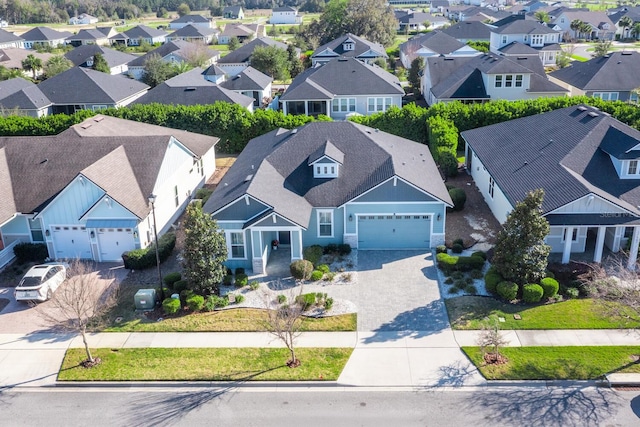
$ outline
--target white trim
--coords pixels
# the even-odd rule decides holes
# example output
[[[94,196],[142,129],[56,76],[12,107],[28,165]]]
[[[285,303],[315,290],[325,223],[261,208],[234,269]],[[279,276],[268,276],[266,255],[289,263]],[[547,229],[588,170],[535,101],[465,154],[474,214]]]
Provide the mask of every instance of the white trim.
[[[225,236],[225,240],[227,248],[227,260],[248,260],[247,253],[247,242],[245,230],[231,229],[230,230],[224,229]],[[232,233],[236,234],[238,233],[242,234],[243,238],[243,245],[244,257],[233,257],[232,252],[231,235]],[[239,246],[238,244],[234,246]]]
[[[422,216],[428,216],[430,224],[429,237],[430,241],[433,234],[433,224],[435,220],[434,216],[438,214],[432,212],[426,213],[415,213],[417,212],[407,213],[398,212],[396,213],[359,213],[355,215],[356,223],[356,232],[355,236],[359,237],[359,222],[360,216]],[[354,235],[350,234],[344,233],[346,235]],[[443,232],[438,234],[444,234]]]
[[[246,193],[245,193],[240,196],[234,200],[224,205],[224,206],[213,212],[209,215],[213,216],[217,214],[223,210],[226,209],[234,204],[244,200],[244,198],[248,196],[248,197],[265,206],[266,208],[260,213],[262,213],[270,209],[273,209],[273,207],[250,195]],[[255,215],[254,217],[251,218],[255,218]]]
[[[356,200],[361,197],[383,185],[393,179],[399,180],[408,185],[416,190],[437,200],[449,207],[453,207],[453,205],[450,205],[441,199],[434,195],[406,180],[399,176],[394,174],[393,176],[387,179],[376,185],[370,189],[356,196],[337,207],[342,208],[348,204],[369,203],[438,203],[436,202],[427,202],[429,201],[421,202],[356,202]]]
[[[116,203],[126,211],[130,213],[134,218],[103,218],[106,219],[137,219],[139,222],[143,220],[136,215],[127,208],[120,203],[107,193],[106,192],[101,196],[99,197],[93,205],[82,214],[78,220],[81,221],[86,219],[85,217],[91,213],[99,204],[102,201],[107,197]],[[99,217],[94,219],[100,219]]]
[[[638,214],[631,211],[595,193],[592,192],[558,207],[555,209],[546,213],[542,214],[543,217],[548,215],[553,214],[557,211],[573,203],[575,203],[590,196],[594,196],[604,202],[610,204],[619,208],[636,217]],[[576,212],[566,213],[566,215],[575,214],[597,214],[603,212],[595,212],[592,211],[588,212]]]
[[[334,236],[335,226],[334,213],[333,209],[316,209],[317,235],[318,238],[333,238]],[[320,229],[321,225],[320,220],[320,215],[325,213],[329,213],[331,222],[330,221],[331,231],[330,235],[321,235]],[[322,224],[326,226],[326,223]]]

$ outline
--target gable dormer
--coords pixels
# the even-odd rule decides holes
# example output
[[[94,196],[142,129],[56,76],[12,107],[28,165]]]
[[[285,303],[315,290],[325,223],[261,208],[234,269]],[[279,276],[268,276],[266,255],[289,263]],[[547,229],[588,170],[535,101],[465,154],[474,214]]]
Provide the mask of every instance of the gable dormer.
[[[344,160],[344,153],[328,140],[327,140],[312,154],[309,156],[308,165],[312,167],[314,178],[336,178],[339,176],[339,172]]]
[[[355,41],[349,37],[343,41],[342,46],[343,51],[351,51],[355,50]]]
[[[611,161],[620,179],[640,179],[640,140],[633,137],[611,126],[606,133],[600,146],[603,151],[608,154]]]

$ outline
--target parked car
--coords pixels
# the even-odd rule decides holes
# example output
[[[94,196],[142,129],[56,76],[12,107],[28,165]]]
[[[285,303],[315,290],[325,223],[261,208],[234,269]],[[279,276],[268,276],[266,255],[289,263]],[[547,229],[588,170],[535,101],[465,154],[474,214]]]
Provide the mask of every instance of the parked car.
[[[46,264],[36,265],[30,268],[21,280],[14,291],[14,295],[17,301],[44,301],[50,299],[57,288],[63,283],[66,278],[67,265],[64,263],[48,263]]]

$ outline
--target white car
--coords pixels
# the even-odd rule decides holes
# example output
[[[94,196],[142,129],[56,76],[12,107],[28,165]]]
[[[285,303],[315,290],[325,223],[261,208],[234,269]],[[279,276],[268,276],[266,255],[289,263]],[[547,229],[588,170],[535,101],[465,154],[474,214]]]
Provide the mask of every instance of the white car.
[[[67,265],[63,263],[49,263],[34,266],[29,269],[15,289],[14,294],[17,301],[44,301],[50,299],[57,288],[63,283],[66,278]]]

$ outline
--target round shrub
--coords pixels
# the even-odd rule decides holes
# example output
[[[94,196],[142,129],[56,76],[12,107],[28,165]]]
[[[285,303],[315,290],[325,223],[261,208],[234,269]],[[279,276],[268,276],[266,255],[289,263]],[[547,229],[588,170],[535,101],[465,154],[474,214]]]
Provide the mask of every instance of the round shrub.
[[[470,275],[471,278],[474,279],[482,279],[483,277],[483,275],[482,270],[478,269],[473,269],[475,270],[471,270]]]
[[[246,274],[242,273],[243,274],[236,274],[235,282],[235,286],[238,287],[243,287],[247,285],[248,285],[248,277]]]
[[[540,285],[544,291],[543,296],[545,298],[550,298],[556,295],[559,289],[559,285],[558,281],[551,277],[547,277],[540,280]]]
[[[453,280],[458,280],[464,278],[464,273],[463,273],[459,271],[456,271],[451,274],[451,278],[455,279]]]
[[[236,277],[237,275],[241,275],[245,274],[245,269],[241,267],[239,267],[235,269],[235,273]]]
[[[439,245],[437,246],[436,247],[436,254],[443,253],[447,253],[447,247],[444,245]]]
[[[231,274],[227,274],[223,279],[223,284],[226,286],[230,286],[233,282],[233,277]]]
[[[448,277],[444,282],[444,283],[449,285],[453,284],[454,280],[453,277]]]
[[[503,300],[507,301],[511,301],[516,299],[518,290],[518,285],[515,283],[507,281],[503,281],[498,284],[496,289],[498,294]]]
[[[350,254],[352,250],[351,246],[348,244],[339,244],[337,248],[338,255],[345,256]]]
[[[449,294],[457,294],[459,290],[457,287],[453,286],[449,288],[448,291]]]
[[[451,256],[445,253],[441,253],[436,255],[436,260],[439,268],[446,274],[450,274],[456,270],[456,265],[458,261],[458,256]]]
[[[457,238],[453,240],[452,244],[458,244],[464,246],[464,240],[461,238]]]
[[[318,263],[323,254],[323,247],[319,245],[313,245],[303,249],[303,256],[304,260],[310,261],[314,266]]]
[[[473,256],[479,257],[486,261],[487,260],[487,256],[486,252],[482,251],[475,251],[470,255]]]
[[[333,306],[334,302],[333,298],[329,297],[330,298],[326,298],[324,302],[324,307],[326,311],[329,311]]]
[[[162,307],[165,314],[170,315],[177,313],[180,309],[181,307],[180,300],[171,298],[166,298],[162,303]]]
[[[326,274],[330,272],[330,269],[328,265],[326,264],[320,264],[316,269],[316,270],[321,272],[324,274]]]
[[[179,294],[186,290],[188,287],[188,281],[186,280],[179,280],[173,283],[173,288],[174,292]]]
[[[546,270],[545,273],[545,277],[552,278],[556,279],[555,278],[555,274],[552,272],[548,270]]]
[[[471,285],[467,285],[464,289],[464,292],[471,295],[476,295],[477,293],[477,289],[474,285],[470,284]]]
[[[438,156],[438,163],[445,177],[453,177],[457,176],[458,172],[458,162],[456,156],[452,153],[448,151],[441,151]]]
[[[544,292],[542,287],[537,284],[527,284],[523,286],[523,298],[524,302],[529,303],[535,303],[539,302],[542,298]]]
[[[163,281],[168,287],[172,288],[175,282],[182,280],[181,273],[177,272],[173,272],[168,274],[163,277]]]
[[[453,188],[449,190],[449,194],[454,204],[453,209],[455,211],[459,211],[463,209],[467,198],[466,194],[464,190],[459,188]]]
[[[190,310],[194,312],[197,312],[202,310],[204,306],[205,302],[204,298],[203,296],[194,294],[190,296],[186,299],[186,303]]]
[[[238,304],[244,302],[245,298],[245,296],[240,294],[241,295],[236,295],[235,299],[235,303]]]
[[[463,249],[464,249],[462,245],[457,243],[452,245],[452,249],[451,249],[453,253],[458,254],[462,253]]]
[[[314,270],[311,275],[311,281],[317,281],[321,280],[324,275],[324,273],[323,272],[318,270]]]
[[[302,280],[308,280],[313,272],[313,265],[311,261],[305,259],[303,260],[297,260],[291,263],[290,267],[290,271],[292,275],[295,279]]]
[[[487,272],[484,277],[485,283],[485,287],[487,291],[492,294],[497,294],[497,285],[504,280],[501,275],[492,267]]]
[[[330,243],[323,248],[323,254],[336,254],[338,250],[338,245],[334,243]]]
[[[251,281],[249,284],[250,289],[254,291],[258,289],[260,287],[260,283],[259,282],[254,280],[255,281]]]
[[[279,304],[283,304],[287,301],[287,297],[285,295],[281,294],[277,296],[277,300]]]
[[[577,299],[579,296],[579,289],[574,287],[569,287],[571,288],[566,289],[565,293],[568,298],[573,299]]]

